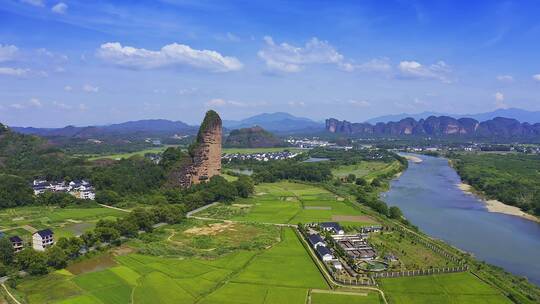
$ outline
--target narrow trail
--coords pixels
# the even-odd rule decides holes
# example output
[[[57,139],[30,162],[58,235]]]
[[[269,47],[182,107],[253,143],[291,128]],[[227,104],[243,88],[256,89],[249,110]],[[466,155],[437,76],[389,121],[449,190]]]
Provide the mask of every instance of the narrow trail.
[[[120,208],[107,205],[98,203],[97,204],[103,207],[116,210],[124,212],[128,212],[128,213],[132,211],[130,210]]]
[[[3,288],[9,297],[17,304],[23,304],[20,302],[13,296],[3,282],[2,284],[1,284]]]

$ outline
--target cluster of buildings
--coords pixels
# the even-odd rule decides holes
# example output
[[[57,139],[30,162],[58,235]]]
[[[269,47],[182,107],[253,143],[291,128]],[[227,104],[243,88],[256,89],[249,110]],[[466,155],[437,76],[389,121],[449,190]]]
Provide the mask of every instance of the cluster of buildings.
[[[321,261],[329,263],[337,270],[343,269],[343,265],[340,263],[339,258],[335,257],[328,245],[321,236],[319,232],[328,232],[335,246],[339,246],[349,259],[350,258],[356,264],[362,261],[368,261],[376,259],[378,255],[376,250],[368,243],[368,239],[369,233],[382,231],[382,226],[371,226],[361,228],[359,233],[355,234],[346,234],[342,227],[336,222],[324,222],[322,223],[308,225],[309,229],[307,239],[313,249],[314,249]],[[353,264],[348,266],[354,267]]]
[[[43,251],[50,246],[54,245],[54,232],[50,229],[44,229],[34,232],[32,235],[32,242],[31,244],[33,249],[39,251]],[[13,236],[8,238],[12,246],[15,253],[22,251],[25,247],[24,241],[18,236]],[[4,233],[0,232],[0,238],[4,237]]]
[[[80,199],[86,199],[95,200],[95,192],[93,187],[88,181],[82,180],[78,180],[72,181],[68,183],[64,181],[60,182],[51,182],[44,180],[34,180],[32,186],[35,195],[39,195],[49,191],[52,192],[61,192],[68,193]]]
[[[281,151],[279,152],[266,152],[246,154],[236,153],[227,154],[223,154],[222,159],[229,161],[234,160],[232,159],[243,160],[267,161],[272,160],[281,160],[290,159],[296,157],[301,153],[286,151]]]
[[[323,147],[333,149],[341,149],[348,150],[354,148],[351,146],[345,146],[339,145],[335,143],[331,143],[327,141],[315,137],[310,139],[306,138],[300,138],[302,139],[294,138],[290,138],[285,141],[290,144],[292,146],[305,149],[310,149],[314,148]]]

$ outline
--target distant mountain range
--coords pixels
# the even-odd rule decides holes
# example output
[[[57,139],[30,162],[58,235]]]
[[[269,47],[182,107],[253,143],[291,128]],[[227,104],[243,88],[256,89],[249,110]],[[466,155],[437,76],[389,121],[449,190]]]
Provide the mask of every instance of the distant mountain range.
[[[375,124],[379,122],[385,122],[398,121],[407,118],[412,118],[416,120],[425,119],[431,116],[448,116],[456,118],[471,118],[480,121],[484,121],[493,119],[497,117],[502,117],[515,119],[523,123],[526,122],[534,124],[535,123],[540,123],[540,111],[530,111],[514,108],[509,108],[507,109],[500,109],[490,112],[471,114],[453,114],[434,112],[425,112],[414,114],[409,114],[405,113],[392,115],[386,115],[373,118],[366,121],[368,123]]]
[[[258,126],[255,127],[236,129],[230,132],[226,139],[224,143],[224,147],[229,148],[255,148],[278,147],[282,147],[286,145],[284,141],[276,137],[271,133]]]
[[[102,126],[90,126],[84,127],[68,126],[61,128],[44,128],[22,127],[11,127],[12,130],[19,133],[36,135],[44,137],[63,137],[90,138],[111,136],[120,135],[134,135],[147,136],[181,134],[194,134],[198,128],[186,124],[180,121],[173,121],[161,119],[132,121],[121,123]]]
[[[341,121],[332,118],[326,120],[326,130],[331,133],[336,133],[349,136],[376,137],[409,137],[413,136],[424,137],[449,137],[472,138],[506,139],[511,140],[529,138],[540,138],[540,123],[531,124],[529,123],[522,123],[515,119],[499,117],[481,122],[471,118],[461,118],[457,119],[449,116],[431,116],[425,119],[405,118],[395,122],[380,122],[375,124],[365,123],[353,123],[346,121]]]
[[[223,126],[229,129],[249,128],[255,126],[263,127],[265,130],[277,133],[289,133],[312,132],[319,132],[324,131],[324,124],[310,119],[309,118],[297,117],[287,113],[281,112],[274,113],[264,113],[238,121],[228,120],[223,121]]]

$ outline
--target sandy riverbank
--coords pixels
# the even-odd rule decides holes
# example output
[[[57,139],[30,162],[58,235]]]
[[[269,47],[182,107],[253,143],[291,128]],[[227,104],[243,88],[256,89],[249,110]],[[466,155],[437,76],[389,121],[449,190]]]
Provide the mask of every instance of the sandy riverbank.
[[[540,223],[540,219],[519,209],[518,207],[507,205],[497,200],[487,200],[480,198],[479,199],[486,204],[486,207],[489,212],[493,212],[511,215],[534,221]],[[457,185],[459,189],[466,193],[471,195],[475,195],[472,186],[467,184],[461,183]]]
[[[416,156],[410,155],[403,155],[403,157],[410,161],[414,163],[421,163],[422,161],[422,159]]]

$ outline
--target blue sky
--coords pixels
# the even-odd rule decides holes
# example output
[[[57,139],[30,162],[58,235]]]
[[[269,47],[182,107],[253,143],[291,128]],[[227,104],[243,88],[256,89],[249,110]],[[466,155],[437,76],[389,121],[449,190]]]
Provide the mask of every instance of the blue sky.
[[[430,111],[453,113],[474,113],[509,107],[540,111],[540,1],[293,1],[227,1],[181,0],[144,1],[0,0],[0,121],[10,125],[55,127],[67,125],[105,124],[139,119],[162,118],[198,123],[207,109],[214,108],[225,119],[238,119],[264,112],[282,111],[319,120],[332,117],[354,121],[361,121],[378,115]]]

